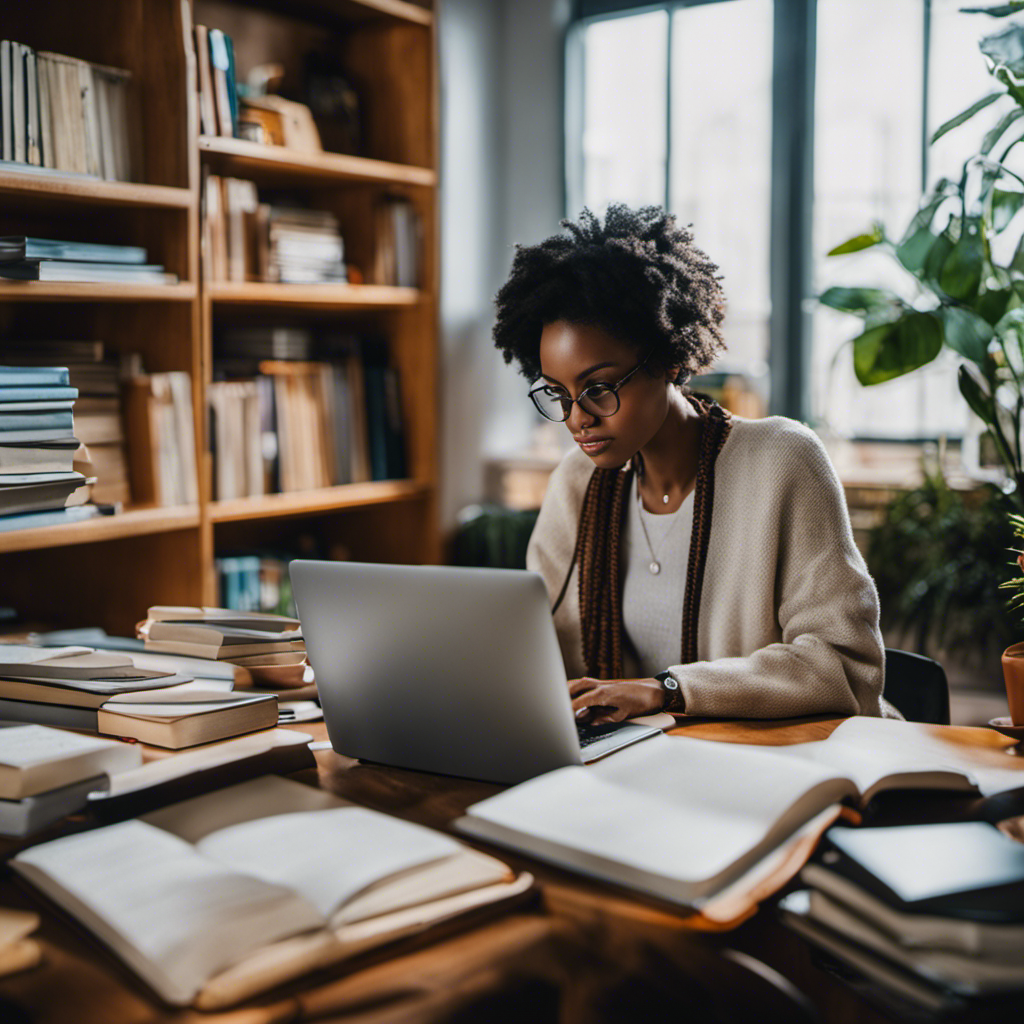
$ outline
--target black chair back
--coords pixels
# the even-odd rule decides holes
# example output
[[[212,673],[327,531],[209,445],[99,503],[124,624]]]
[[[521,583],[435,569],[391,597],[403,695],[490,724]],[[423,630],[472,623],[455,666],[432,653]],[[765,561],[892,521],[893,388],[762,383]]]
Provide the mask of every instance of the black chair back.
[[[911,652],[886,648],[885,653],[886,662],[884,684],[884,696],[907,720],[936,724],[950,724],[949,688],[945,672],[939,663],[929,658]]]

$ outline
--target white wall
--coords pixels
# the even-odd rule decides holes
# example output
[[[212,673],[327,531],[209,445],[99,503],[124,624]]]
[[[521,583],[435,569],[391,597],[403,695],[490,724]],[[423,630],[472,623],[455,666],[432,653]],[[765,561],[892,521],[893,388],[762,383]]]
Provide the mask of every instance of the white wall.
[[[562,41],[569,10],[569,0],[442,0],[439,18],[441,98],[441,497],[442,527],[450,528],[458,510],[482,496],[484,460],[489,456],[523,449],[535,418],[525,396],[526,382],[513,367],[506,366],[492,344],[493,297],[508,273],[515,242],[531,244],[557,231],[562,211]]]

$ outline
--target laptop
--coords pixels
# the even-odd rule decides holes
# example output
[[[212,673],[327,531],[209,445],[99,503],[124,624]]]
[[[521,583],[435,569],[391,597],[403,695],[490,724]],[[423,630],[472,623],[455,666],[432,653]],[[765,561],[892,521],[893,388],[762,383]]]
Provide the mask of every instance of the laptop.
[[[502,783],[516,783],[563,766],[586,763],[661,732],[658,728],[637,723],[577,727],[544,583],[538,574],[526,571],[295,560],[290,563],[290,574],[308,656],[314,671],[332,748],[347,756],[401,767]]]

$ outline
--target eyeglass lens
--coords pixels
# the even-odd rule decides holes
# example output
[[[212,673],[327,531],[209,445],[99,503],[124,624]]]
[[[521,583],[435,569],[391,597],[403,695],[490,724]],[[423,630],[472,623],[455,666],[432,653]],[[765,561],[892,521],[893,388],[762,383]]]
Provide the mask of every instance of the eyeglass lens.
[[[536,389],[531,395],[537,408],[546,418],[556,421],[564,421],[569,417],[573,402],[562,391],[547,387]],[[586,390],[578,401],[585,412],[598,417],[605,417],[614,414],[620,406],[616,390],[600,385],[596,385]]]

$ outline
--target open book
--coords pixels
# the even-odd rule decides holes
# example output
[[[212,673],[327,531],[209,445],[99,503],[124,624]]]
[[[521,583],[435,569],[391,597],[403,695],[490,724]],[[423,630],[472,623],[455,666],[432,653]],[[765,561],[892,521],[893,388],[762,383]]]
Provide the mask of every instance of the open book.
[[[11,866],[105,942],[168,1003],[209,1009],[228,1005],[287,980],[467,911],[526,892],[532,880],[440,833],[340,801],[326,792],[274,777],[264,777],[162,809],[144,817],[34,846],[18,855]]]
[[[1024,785],[1024,765],[1004,755],[1006,766],[977,764],[912,723],[854,717],[838,727],[828,740],[782,748],[712,742],[680,736],[656,737],[592,765],[560,768],[471,806],[456,826],[463,832],[683,905],[699,906],[726,888],[823,811],[845,799],[864,804],[884,788],[932,788],[992,792]]]

